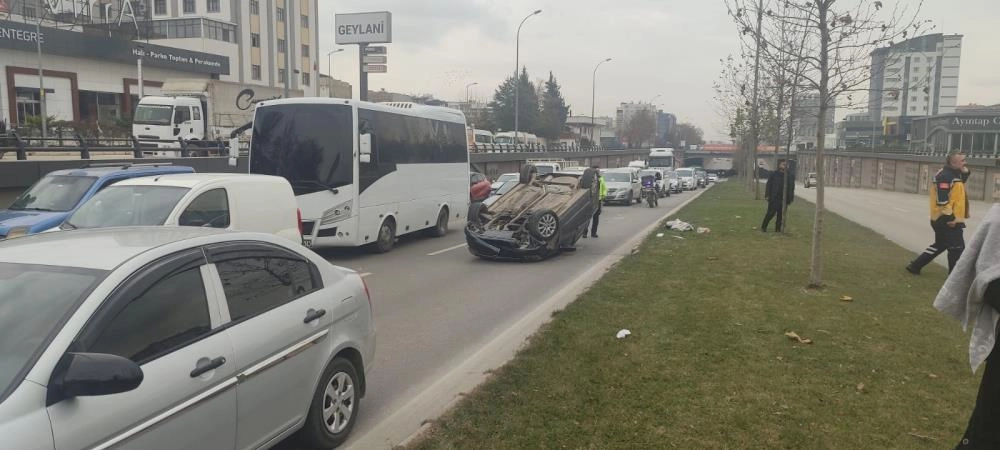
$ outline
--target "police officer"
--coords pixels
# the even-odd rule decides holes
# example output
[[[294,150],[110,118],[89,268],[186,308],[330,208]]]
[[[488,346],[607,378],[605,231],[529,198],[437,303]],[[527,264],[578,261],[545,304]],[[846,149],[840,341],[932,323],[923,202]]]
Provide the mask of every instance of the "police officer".
[[[965,219],[969,217],[969,206],[965,185],[971,172],[966,166],[966,156],[959,153],[953,153],[948,156],[945,166],[935,175],[930,191],[930,221],[935,234],[935,241],[922,253],[905,268],[912,274],[919,274],[922,268],[943,252],[947,251],[948,256],[949,273],[953,270],[965,247],[963,233]]]

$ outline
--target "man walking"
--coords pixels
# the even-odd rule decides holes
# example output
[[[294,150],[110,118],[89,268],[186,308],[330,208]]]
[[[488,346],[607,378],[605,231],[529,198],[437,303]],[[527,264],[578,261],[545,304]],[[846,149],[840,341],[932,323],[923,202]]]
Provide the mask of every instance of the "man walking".
[[[790,205],[794,197],[794,179],[787,174],[787,163],[784,161],[779,162],[777,170],[770,175],[766,184],[765,191],[765,199],[768,203],[768,208],[763,220],[761,228],[761,232],[766,232],[771,220],[776,216],[775,231],[779,232],[783,230],[784,221],[783,212],[783,205],[786,204]],[[786,198],[786,189],[787,191],[787,201]]]
[[[945,166],[935,175],[930,191],[930,222],[935,234],[935,241],[922,253],[905,268],[914,275],[920,274],[921,269],[939,255],[947,251],[949,273],[953,270],[965,247],[963,232],[965,219],[969,217],[969,204],[966,194],[965,184],[969,178],[970,172],[966,165],[966,157],[958,152],[948,155]]]
[[[599,185],[599,200],[592,218],[591,233],[591,237],[598,238],[597,232],[599,223],[599,217],[601,213],[603,203],[604,203],[607,193],[607,187],[602,174],[601,174],[599,166],[595,165],[591,167],[595,171]],[[587,238],[586,231],[582,237]]]

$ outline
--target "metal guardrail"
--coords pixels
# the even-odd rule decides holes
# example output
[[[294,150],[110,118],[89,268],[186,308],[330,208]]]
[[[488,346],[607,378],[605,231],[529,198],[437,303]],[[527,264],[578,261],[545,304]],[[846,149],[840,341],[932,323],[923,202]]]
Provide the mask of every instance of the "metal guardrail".
[[[470,148],[470,153],[533,153],[556,152],[584,152],[626,150],[625,148],[614,148],[599,146],[581,146],[573,144],[539,145],[541,144],[486,144],[474,143]]]
[[[27,160],[29,153],[35,154],[42,153],[79,153],[80,159],[87,160],[91,159],[91,151],[98,151],[106,153],[118,153],[131,154],[131,158],[140,159],[146,157],[145,152],[162,151],[173,151],[173,149],[147,146],[143,143],[178,143],[181,157],[200,156],[207,156],[211,153],[222,155],[228,154],[228,143],[219,141],[150,140],[144,138],[141,143],[135,136],[125,139],[121,138],[105,139],[88,139],[76,134],[74,138],[76,145],[72,146],[60,145],[52,145],[53,138],[20,137],[16,132],[12,131],[0,136],[0,159],[10,152],[16,153],[16,160]]]
[[[835,153],[856,153],[879,154],[892,154],[921,156],[944,157],[953,151],[938,149],[918,149],[901,146],[889,146],[887,147],[877,147],[873,150],[869,147],[850,147],[834,150]],[[991,150],[987,151],[974,151],[962,150],[961,152],[969,158],[984,158],[989,159],[1000,158],[1000,150],[996,151]]]

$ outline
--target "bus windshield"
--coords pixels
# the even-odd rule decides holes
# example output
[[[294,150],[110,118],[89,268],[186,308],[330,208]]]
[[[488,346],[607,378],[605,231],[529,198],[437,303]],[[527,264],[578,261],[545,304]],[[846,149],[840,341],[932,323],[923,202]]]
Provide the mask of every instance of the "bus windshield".
[[[648,167],[673,167],[673,156],[651,156],[648,163]]]
[[[288,180],[297,196],[353,184],[353,124],[352,109],[350,105],[323,104],[279,104],[260,107],[256,110],[250,152],[250,173],[279,176]]]

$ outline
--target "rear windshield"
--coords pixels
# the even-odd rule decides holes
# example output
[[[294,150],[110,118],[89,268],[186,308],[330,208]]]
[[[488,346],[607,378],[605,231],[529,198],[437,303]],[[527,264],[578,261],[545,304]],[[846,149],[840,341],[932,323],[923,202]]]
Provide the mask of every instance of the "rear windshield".
[[[693,174],[691,169],[678,169],[676,172],[679,177],[689,177],[693,176]]]
[[[605,181],[614,182],[631,182],[631,176],[629,173],[617,172],[605,172],[603,175]]]

